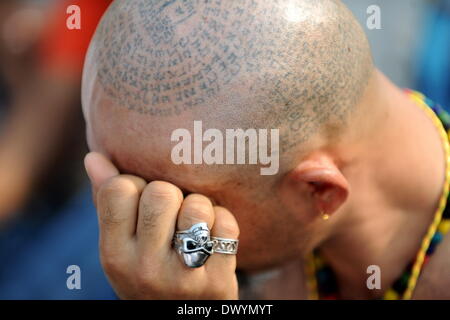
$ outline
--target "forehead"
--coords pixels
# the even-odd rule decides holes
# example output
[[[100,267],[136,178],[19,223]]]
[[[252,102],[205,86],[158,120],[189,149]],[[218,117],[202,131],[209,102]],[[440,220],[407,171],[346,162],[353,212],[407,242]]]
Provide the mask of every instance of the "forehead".
[[[194,122],[194,114],[184,114],[177,117],[166,117],[159,119],[128,110],[119,105],[109,97],[102,93],[103,89],[98,88],[98,99],[89,111],[88,131],[89,143],[93,151],[99,151],[109,156],[122,172],[140,176],[149,181],[158,179],[171,182],[188,191],[205,191],[222,190],[224,185],[237,184],[245,182],[244,178],[255,171],[255,175],[259,175],[259,166],[252,168],[245,166],[228,165],[184,164],[179,165],[175,164],[172,158],[173,147],[179,143],[172,140],[172,135],[175,130],[182,129],[189,131],[191,136],[190,142],[192,149],[195,143]],[[209,128],[213,127],[213,123],[223,126],[225,121],[221,123],[205,120],[202,133]],[[217,128],[224,132],[224,128]],[[198,114],[196,119],[201,119]],[[203,147],[208,143],[204,142]]]
[[[232,184],[240,184],[236,177],[234,177],[223,168],[218,168],[213,166],[186,164],[177,165],[172,162],[169,154],[158,149],[153,150],[149,149],[144,152],[140,153],[125,146],[106,152],[122,173],[137,175],[143,178],[147,181],[162,180],[172,183],[178,187],[185,193],[197,193],[212,194],[218,192],[223,192]]]

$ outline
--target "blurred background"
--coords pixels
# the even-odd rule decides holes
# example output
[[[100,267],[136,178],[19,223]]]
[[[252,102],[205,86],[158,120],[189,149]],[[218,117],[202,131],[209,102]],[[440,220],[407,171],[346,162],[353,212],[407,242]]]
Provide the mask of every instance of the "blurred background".
[[[80,86],[84,57],[91,37],[99,20],[111,1],[107,0],[1,0],[0,5],[0,299],[116,299],[100,267],[97,245],[97,222],[90,191],[82,160],[87,151],[80,105]],[[371,44],[376,65],[399,86],[419,90],[440,104],[450,106],[450,0],[343,0],[363,25]],[[81,273],[81,290],[69,290],[67,286],[67,268],[72,265],[80,266]],[[66,25],[69,15],[67,9],[71,4],[81,7],[81,30],[69,30]],[[378,5],[381,14],[380,29],[367,29],[368,6]]]

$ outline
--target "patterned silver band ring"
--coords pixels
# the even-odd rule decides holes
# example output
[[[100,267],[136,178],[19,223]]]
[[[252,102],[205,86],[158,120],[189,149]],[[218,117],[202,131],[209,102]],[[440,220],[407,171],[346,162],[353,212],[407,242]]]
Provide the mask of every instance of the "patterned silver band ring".
[[[214,253],[231,254],[237,254],[238,246],[239,241],[238,240],[215,237],[212,236],[211,239],[213,242],[213,249]]]

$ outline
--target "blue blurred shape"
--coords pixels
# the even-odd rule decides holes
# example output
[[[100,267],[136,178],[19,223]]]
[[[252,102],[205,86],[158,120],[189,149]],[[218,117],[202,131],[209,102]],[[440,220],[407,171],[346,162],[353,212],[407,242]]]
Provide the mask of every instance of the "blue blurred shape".
[[[30,218],[21,220],[0,234],[0,299],[116,299],[115,295],[107,281],[99,262],[98,239],[98,226],[95,208],[92,203],[90,191],[87,189],[80,194],[62,211],[43,222],[37,223]],[[66,284],[67,278],[71,275],[66,273],[67,267],[71,265],[78,265],[81,270],[81,290],[69,290]]]

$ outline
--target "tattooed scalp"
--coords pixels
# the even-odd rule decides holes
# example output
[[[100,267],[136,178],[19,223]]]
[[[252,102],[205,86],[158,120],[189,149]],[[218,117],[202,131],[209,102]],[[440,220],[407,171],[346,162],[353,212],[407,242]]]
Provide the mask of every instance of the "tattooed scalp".
[[[362,30],[354,18],[339,0],[142,0],[125,1],[120,0],[113,3],[103,18],[92,42],[86,62],[83,89],[83,107],[90,127],[90,114],[100,111],[98,105],[106,101],[115,107],[103,107],[102,112],[111,113],[119,111],[122,116],[126,112],[134,119],[138,116],[157,134],[159,128],[175,122],[181,127],[194,119],[209,123],[210,127],[245,128],[279,128],[282,151],[287,151],[305,142],[324,128],[344,128],[356,107],[373,69],[369,46]],[[107,119],[113,119],[115,114],[108,114]],[[95,90],[101,90],[101,96]]]

